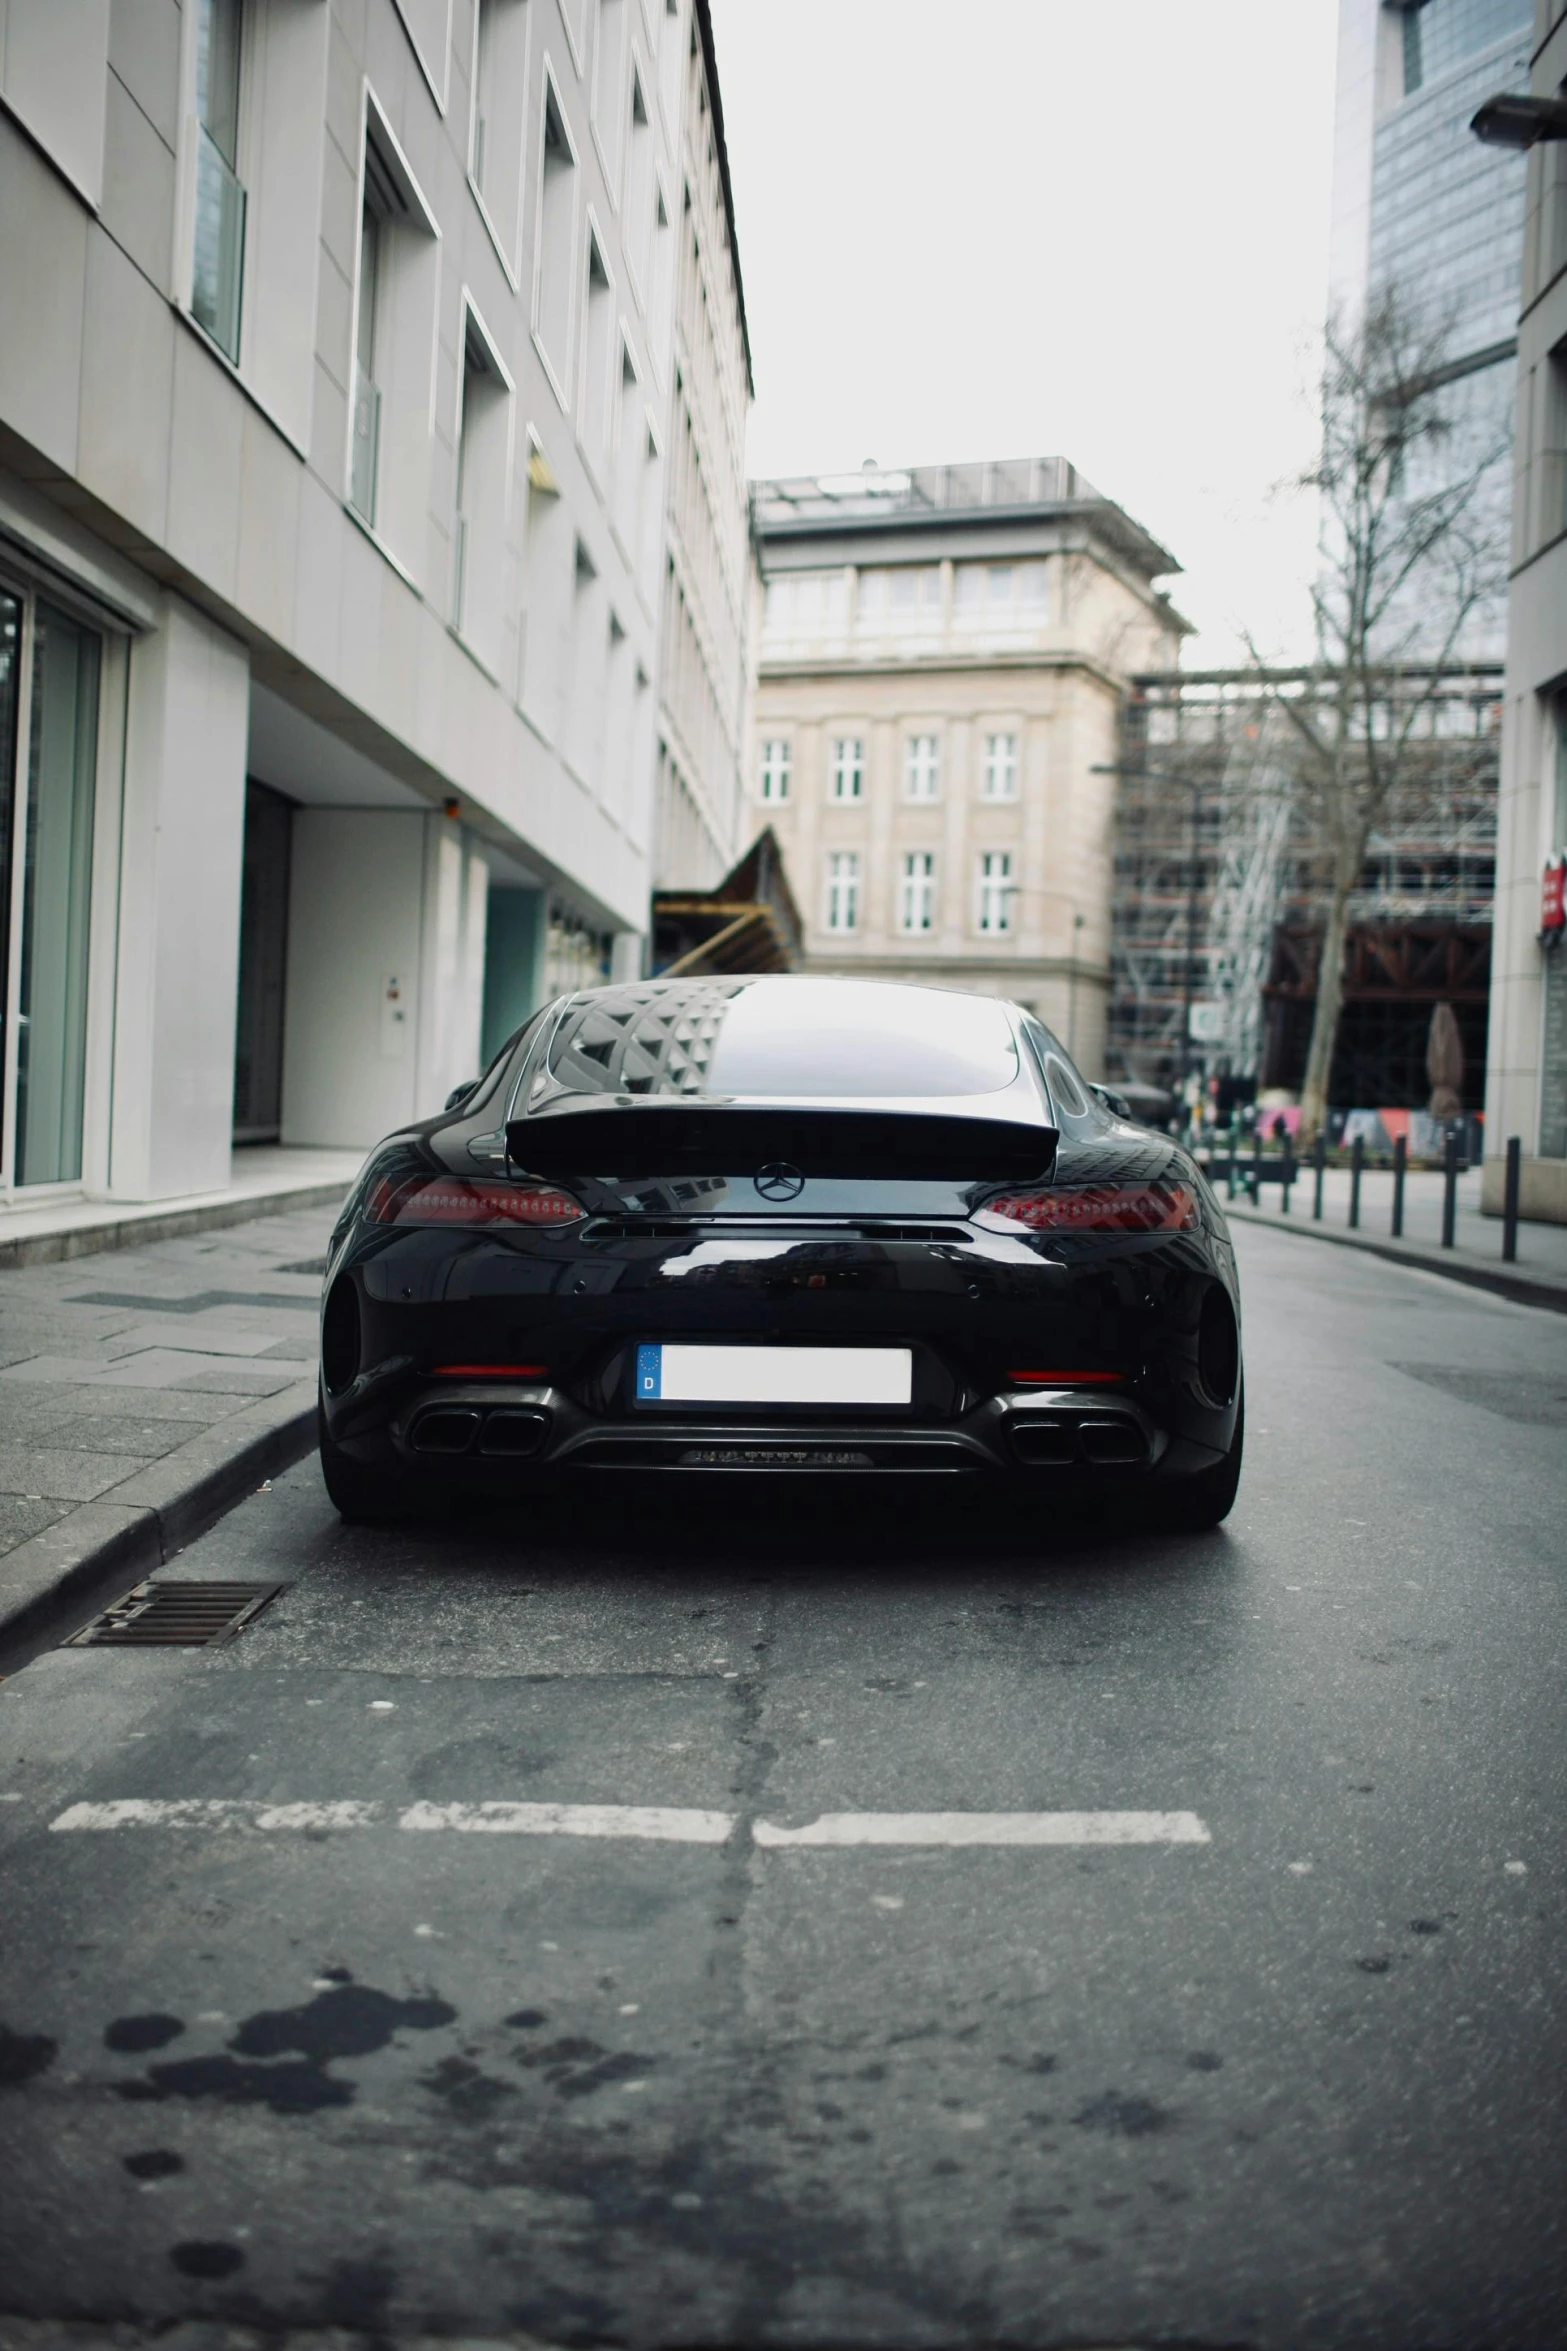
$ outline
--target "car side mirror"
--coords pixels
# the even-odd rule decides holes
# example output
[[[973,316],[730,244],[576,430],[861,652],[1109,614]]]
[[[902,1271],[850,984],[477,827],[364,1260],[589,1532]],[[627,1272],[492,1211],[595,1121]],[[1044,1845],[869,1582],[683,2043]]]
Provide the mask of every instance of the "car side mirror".
[[[1116,1117],[1130,1121],[1132,1117],[1131,1107],[1126,1097],[1113,1088],[1100,1084],[1093,1084],[1090,1089],[1103,1105]]]
[[[474,1091],[478,1081],[477,1079],[463,1082],[453,1089],[446,1098],[444,1109],[449,1112],[460,1106]]]

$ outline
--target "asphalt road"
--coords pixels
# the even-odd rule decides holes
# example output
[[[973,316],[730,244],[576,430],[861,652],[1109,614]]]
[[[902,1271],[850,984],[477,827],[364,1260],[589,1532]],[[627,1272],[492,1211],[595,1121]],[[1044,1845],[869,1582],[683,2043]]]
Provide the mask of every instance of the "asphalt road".
[[[165,1572],[288,1581],[253,1627],[217,1651],[50,1651],[0,1688],[0,2312],[151,2323],[199,2314],[247,2323],[653,2345],[1557,2346],[1567,2340],[1563,1715],[1567,1321],[1285,1235],[1244,1228],[1250,1459],[1225,1532],[1173,1541],[987,1514],[975,1496],[813,1500],[789,1485],[528,1512],[414,1535],[341,1528],[309,1464],[246,1504]],[[973,1844],[974,1836],[1142,1840]]]

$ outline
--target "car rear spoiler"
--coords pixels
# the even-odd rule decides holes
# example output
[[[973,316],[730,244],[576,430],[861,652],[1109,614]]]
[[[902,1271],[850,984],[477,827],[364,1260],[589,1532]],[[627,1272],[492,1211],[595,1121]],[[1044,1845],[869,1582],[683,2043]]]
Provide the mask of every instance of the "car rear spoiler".
[[[646,1104],[580,1097],[570,1108],[550,1109],[507,1123],[509,1161],[517,1170],[555,1179],[602,1176],[618,1182],[693,1175],[750,1175],[769,1162],[786,1162],[807,1178],[902,1178],[963,1184],[1047,1181],[1054,1168],[1058,1131],[1044,1125],[950,1114],[790,1106],[762,1107],[707,1102]]]

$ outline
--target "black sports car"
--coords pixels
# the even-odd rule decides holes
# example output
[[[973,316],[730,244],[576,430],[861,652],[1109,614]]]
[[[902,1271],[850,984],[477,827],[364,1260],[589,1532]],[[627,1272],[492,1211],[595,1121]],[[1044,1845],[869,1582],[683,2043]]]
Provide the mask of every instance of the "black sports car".
[[[331,1238],[322,1317],[321,1456],[330,1497],[347,1517],[389,1518],[461,1496],[497,1498],[625,1472],[966,1475],[1042,1492],[1136,1491],[1143,1516],[1185,1530],[1213,1525],[1230,1510],[1240,1473],[1243,1423],[1236,1265],[1219,1203],[1189,1156],[1087,1085],[1053,1035],[1019,1007],[976,995],[865,981],[772,976],[659,980],[587,990],[552,1003],[506,1044],[482,1080],[371,1153]]]

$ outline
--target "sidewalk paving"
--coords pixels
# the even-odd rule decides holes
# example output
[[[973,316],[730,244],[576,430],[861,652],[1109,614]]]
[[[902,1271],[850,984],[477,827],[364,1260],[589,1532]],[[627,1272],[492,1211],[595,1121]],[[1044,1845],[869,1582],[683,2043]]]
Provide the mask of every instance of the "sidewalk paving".
[[[330,1204],[257,1217],[219,1232],[154,1242],[85,1259],[0,1271],[0,1634],[14,1634],[114,1567],[127,1586],[148,1573],[244,1492],[306,1452],[314,1434],[316,1330],[322,1259],[344,1184]]]
[[[146,1202],[46,1198],[37,1203],[23,1191],[0,1209],[0,1267],[56,1263],[85,1254],[138,1246],[150,1241],[232,1226],[281,1209],[332,1206],[341,1199],[363,1163],[363,1152],[268,1145],[235,1148],[229,1181],[217,1191]]]
[[[1567,1227],[1531,1221],[1519,1224],[1517,1262],[1502,1262],[1502,1221],[1479,1213],[1481,1174],[1478,1167],[1459,1177],[1454,1249],[1440,1247],[1444,1177],[1438,1171],[1414,1170],[1406,1176],[1404,1234],[1398,1241],[1391,1237],[1392,1171],[1369,1167],[1362,1174],[1359,1229],[1349,1229],[1350,1169],[1326,1168],[1322,1222],[1313,1220],[1314,1170],[1302,1163],[1285,1214],[1279,1182],[1263,1183],[1260,1206],[1253,1208],[1241,1184],[1225,1212],[1239,1220],[1281,1226],[1331,1243],[1360,1248],[1528,1303],[1567,1312]],[[1219,1164],[1211,1177],[1222,1201],[1226,1192],[1225,1169]]]

